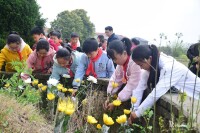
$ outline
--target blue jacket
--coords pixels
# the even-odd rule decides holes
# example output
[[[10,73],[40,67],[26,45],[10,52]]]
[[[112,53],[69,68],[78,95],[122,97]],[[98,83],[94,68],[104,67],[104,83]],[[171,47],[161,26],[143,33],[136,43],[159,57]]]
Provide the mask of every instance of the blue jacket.
[[[108,44],[114,40],[119,40],[118,36],[117,35],[116,36],[114,32],[108,39],[107,43],[108,45],[106,46],[110,45]]]
[[[55,58],[56,56],[56,54],[53,58],[54,62],[52,74],[51,74],[50,78],[54,78],[55,79],[60,80],[60,76],[62,76],[64,74],[69,74],[69,70],[66,68],[59,65],[56,58]],[[72,64],[70,67],[71,71],[75,74],[77,67],[80,61],[81,57],[83,53],[81,53],[77,51],[73,51],[71,56],[72,56],[73,63]]]
[[[115,69],[114,68],[113,61],[107,57],[107,56],[106,52],[103,52],[103,53],[99,59],[94,63],[94,69],[96,73],[98,78],[110,78],[112,75]],[[72,84],[74,88],[75,88],[79,87],[81,82],[79,83],[75,82],[75,79],[79,79],[82,80],[88,67],[89,62],[90,64],[90,60],[85,53],[81,57],[80,63],[79,64],[77,68],[77,70],[75,75],[74,80]]]

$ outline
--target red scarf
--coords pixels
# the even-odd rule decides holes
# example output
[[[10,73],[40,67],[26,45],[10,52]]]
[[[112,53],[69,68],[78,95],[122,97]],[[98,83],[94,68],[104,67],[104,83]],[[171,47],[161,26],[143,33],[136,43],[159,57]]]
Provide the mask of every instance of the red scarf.
[[[17,52],[19,56],[20,61],[22,61],[22,55],[19,49]]]
[[[94,64],[101,56],[103,52],[102,49],[99,48],[98,51],[98,53],[95,58],[91,59],[90,58],[90,62],[86,71],[86,75],[89,76],[91,73],[96,79],[97,77],[97,75],[95,71],[94,70],[93,62]]]
[[[72,50],[76,50],[77,48],[77,44],[72,44],[71,42],[71,46]]]
[[[126,61],[123,65],[123,67],[124,75],[123,80],[126,80],[124,82],[128,81],[127,80],[127,78],[126,74],[129,61],[130,57],[129,55]]]
[[[70,77],[74,77],[74,75],[70,68],[73,62],[73,61],[74,60],[70,59],[69,63],[66,67],[68,68]]]

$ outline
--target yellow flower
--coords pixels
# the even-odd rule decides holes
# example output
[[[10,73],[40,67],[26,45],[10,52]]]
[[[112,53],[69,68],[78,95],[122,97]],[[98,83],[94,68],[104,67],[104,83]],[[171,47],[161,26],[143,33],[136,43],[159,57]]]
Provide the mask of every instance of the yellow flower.
[[[93,124],[97,123],[97,121],[94,117],[90,116],[87,116],[87,122],[91,124]]]
[[[85,98],[82,102],[83,105],[86,105],[87,103],[87,99]]]
[[[36,80],[33,80],[32,85],[34,86],[38,84],[39,83],[38,79],[34,79]]]
[[[84,84],[86,82],[83,81],[80,83]]]
[[[131,111],[126,109],[124,109],[124,114],[128,115],[128,113],[129,115]]]
[[[78,77],[76,80],[75,78],[75,82],[79,83],[80,81],[80,79]]]
[[[63,89],[63,85],[59,83],[57,86],[58,91],[61,91]]]
[[[99,124],[97,124],[97,129],[102,129],[102,126]]]
[[[75,111],[75,106],[71,100],[72,99],[68,98],[65,111],[65,114],[70,115],[74,113]]]
[[[55,99],[55,95],[52,93],[48,93],[47,96],[48,100],[54,100]]]
[[[116,88],[120,85],[116,82],[112,82],[112,87],[114,88]]]
[[[63,86],[62,91],[63,92],[65,92],[63,93],[67,92],[67,88],[64,88]]]
[[[131,97],[131,101],[133,104],[137,102],[137,98],[133,97]]]
[[[125,123],[127,121],[127,117],[124,113],[124,115],[122,115],[118,117],[117,116],[116,122],[120,124]]]
[[[10,85],[11,84],[7,83],[5,85],[6,88],[10,87]]]
[[[41,83],[39,85],[38,83],[38,88],[40,88],[44,85]]]
[[[62,100],[59,100],[57,109],[59,110],[57,111],[64,112],[65,110],[67,105],[66,101]]]
[[[114,123],[113,119],[110,117],[109,118],[107,114],[103,114],[103,120],[106,125],[113,125]]]
[[[71,93],[73,93],[73,91],[75,90],[71,89],[66,90]]]
[[[47,87],[46,85],[44,86],[42,86],[41,90],[44,91],[46,91]]]
[[[114,106],[120,106],[121,105],[121,101],[119,100],[115,100],[112,102]]]

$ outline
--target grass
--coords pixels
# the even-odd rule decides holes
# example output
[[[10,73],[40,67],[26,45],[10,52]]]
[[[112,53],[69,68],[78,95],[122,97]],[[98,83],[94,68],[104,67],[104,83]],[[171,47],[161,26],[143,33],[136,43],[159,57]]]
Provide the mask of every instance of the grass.
[[[19,133],[17,132],[30,133],[39,133],[43,132],[48,133],[52,133],[53,131],[53,127],[50,125],[48,123],[44,118],[34,106],[30,104],[29,105],[25,105],[18,103],[15,99],[5,95],[1,94],[0,95],[0,119],[0,132],[14,132]]]

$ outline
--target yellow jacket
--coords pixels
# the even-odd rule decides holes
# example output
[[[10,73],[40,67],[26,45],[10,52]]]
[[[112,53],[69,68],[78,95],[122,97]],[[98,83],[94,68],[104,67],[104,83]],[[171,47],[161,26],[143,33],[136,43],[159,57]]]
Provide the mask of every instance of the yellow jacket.
[[[11,62],[14,61],[20,61],[20,54],[19,56],[18,52],[11,51],[8,47],[7,45],[1,50],[0,57],[0,72],[2,68],[2,67],[4,64],[4,63],[6,64],[5,68],[6,72],[11,72],[15,70],[12,67]],[[29,55],[30,55],[32,51],[29,45],[27,44],[22,40],[22,42],[20,50],[21,56],[23,61],[24,59],[25,61],[27,60]]]

